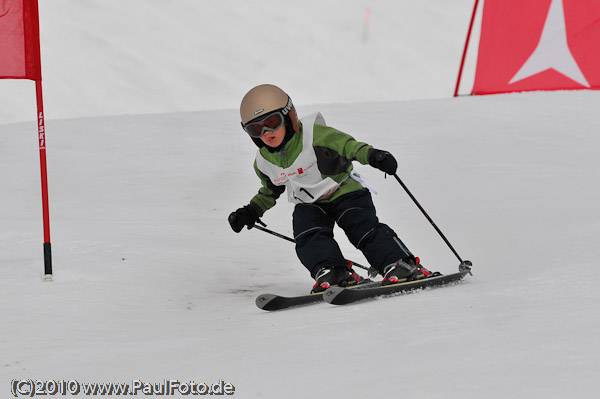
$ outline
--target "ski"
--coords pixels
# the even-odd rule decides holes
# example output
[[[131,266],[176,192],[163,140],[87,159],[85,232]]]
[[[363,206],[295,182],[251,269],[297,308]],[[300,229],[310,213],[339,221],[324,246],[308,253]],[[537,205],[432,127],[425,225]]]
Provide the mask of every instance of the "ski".
[[[337,305],[343,305],[367,299],[383,296],[387,296],[430,287],[435,287],[444,285],[459,281],[469,274],[470,270],[464,270],[459,272],[450,274],[424,278],[419,280],[394,284],[381,287],[380,283],[376,286],[357,287],[354,289],[349,289],[341,287],[332,287],[324,292],[323,298],[326,302]]]
[[[285,296],[273,294],[262,294],[257,297],[255,301],[257,307],[263,310],[270,311],[282,310],[284,309],[318,303],[323,301],[323,292],[296,296]],[[377,286],[381,283],[367,279],[358,285],[347,288],[350,289],[354,289],[359,287],[363,288]]]
[[[258,296],[255,302],[257,307],[264,310],[269,311],[279,310],[321,302],[323,299],[323,292],[320,293],[308,294],[290,297],[272,294],[263,294]]]

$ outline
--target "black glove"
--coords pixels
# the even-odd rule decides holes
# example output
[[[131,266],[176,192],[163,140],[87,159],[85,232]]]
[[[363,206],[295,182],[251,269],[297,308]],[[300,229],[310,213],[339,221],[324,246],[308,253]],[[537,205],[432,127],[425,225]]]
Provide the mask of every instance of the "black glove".
[[[252,206],[250,204],[238,209],[230,214],[228,218],[229,223],[234,232],[238,233],[242,230],[245,225],[250,228],[259,220],[260,216]]]
[[[368,155],[368,164],[388,174],[392,175],[396,173],[398,164],[396,160],[391,153],[373,148],[370,148]]]

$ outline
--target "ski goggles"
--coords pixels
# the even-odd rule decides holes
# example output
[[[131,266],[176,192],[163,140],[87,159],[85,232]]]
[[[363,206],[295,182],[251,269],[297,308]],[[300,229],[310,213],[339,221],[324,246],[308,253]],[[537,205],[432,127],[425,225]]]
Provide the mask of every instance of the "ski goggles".
[[[284,122],[284,116],[281,111],[276,111],[265,116],[261,119],[254,121],[250,122],[246,125],[242,125],[244,130],[253,138],[260,138],[268,131],[272,131],[276,130],[280,128]]]

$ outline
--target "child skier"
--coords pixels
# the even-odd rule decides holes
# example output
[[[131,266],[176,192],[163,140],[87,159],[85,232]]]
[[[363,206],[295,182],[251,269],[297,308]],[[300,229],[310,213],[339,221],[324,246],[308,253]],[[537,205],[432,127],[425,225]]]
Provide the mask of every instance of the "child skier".
[[[321,292],[334,285],[347,286],[356,284],[362,280],[349,266],[333,236],[334,222],[344,231],[351,243],[363,253],[368,261],[383,277],[383,285],[425,277],[417,260],[389,226],[379,222],[369,191],[361,183],[360,178],[353,170],[352,162],[357,161],[364,165],[368,164],[388,174],[396,174],[397,162],[389,152],[377,149],[327,125],[319,112],[299,120],[294,106],[289,96],[277,86],[265,84],[253,88],[243,98],[240,109],[242,127],[259,148],[254,164],[255,171],[263,185],[247,205],[230,214],[228,221],[237,234],[246,226],[250,229],[267,210],[273,207],[277,199],[287,188],[289,201],[296,204],[293,213],[293,227],[297,256],[316,282],[311,292]]]

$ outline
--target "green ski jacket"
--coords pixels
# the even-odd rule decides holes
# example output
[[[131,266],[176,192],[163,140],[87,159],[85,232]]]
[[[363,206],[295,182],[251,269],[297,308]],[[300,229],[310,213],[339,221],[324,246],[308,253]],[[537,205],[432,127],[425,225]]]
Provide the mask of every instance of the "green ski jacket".
[[[266,211],[274,206],[281,194],[288,188],[288,200],[293,203],[315,203],[332,201],[347,193],[363,189],[362,185],[350,175],[353,170],[352,162],[357,161],[364,165],[368,164],[368,152],[373,147],[365,143],[356,141],[353,137],[325,124],[321,115],[317,113],[303,118],[300,122],[300,129],[284,146],[280,151],[272,152],[265,146],[258,150],[254,164],[255,171],[263,185],[252,199],[250,203],[260,216]]]

